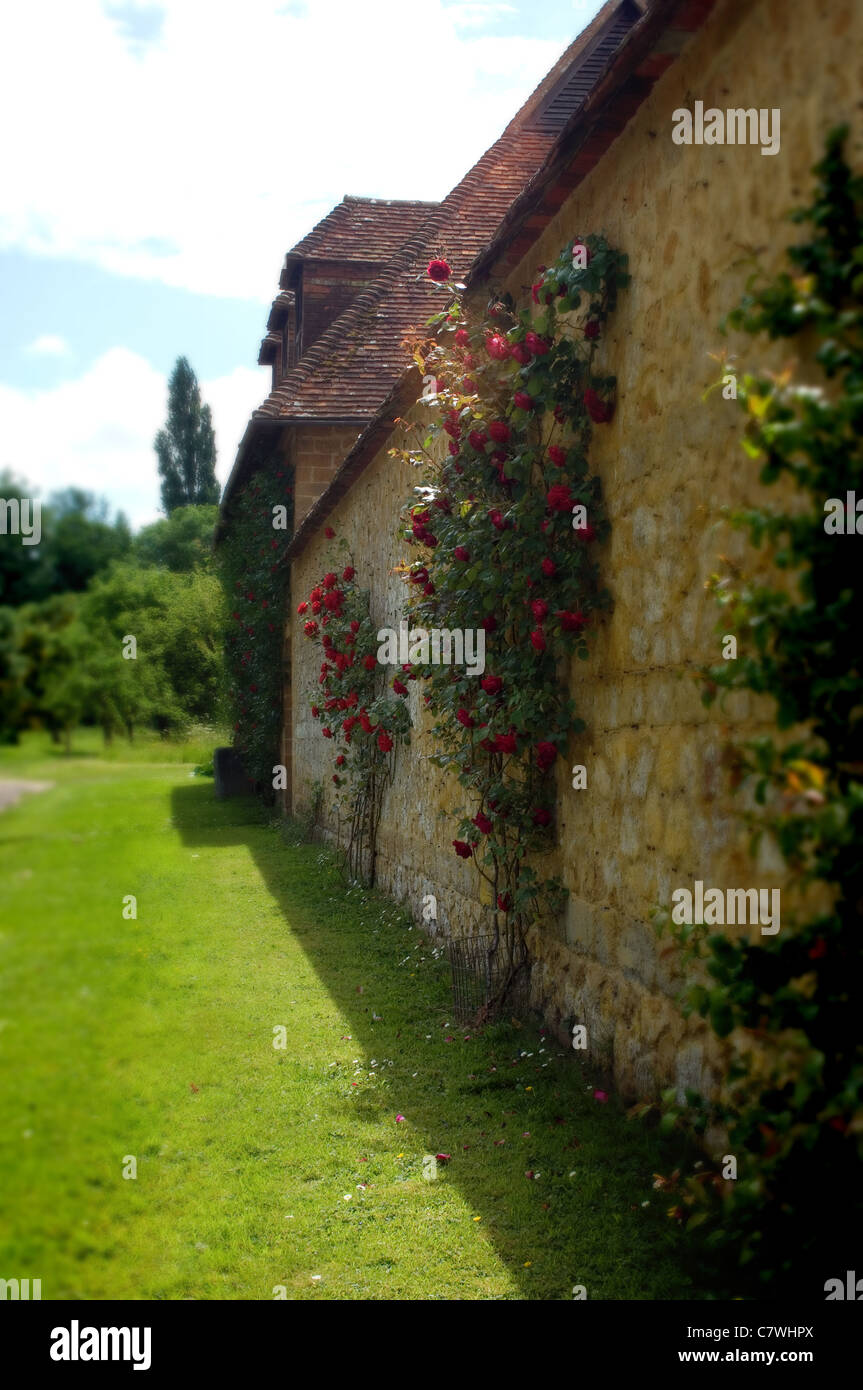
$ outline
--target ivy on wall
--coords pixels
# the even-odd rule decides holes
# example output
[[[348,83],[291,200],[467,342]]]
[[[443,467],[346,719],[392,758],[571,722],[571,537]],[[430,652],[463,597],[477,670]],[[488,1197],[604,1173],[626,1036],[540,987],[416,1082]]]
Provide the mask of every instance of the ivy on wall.
[[[283,691],[288,674],[284,666],[284,609],[287,574],[282,558],[293,532],[293,469],[282,465],[257,472],[232,504],[230,526],[217,551],[220,573],[228,601],[229,615],[225,639],[226,703],[235,746],[251,779],[268,801],[273,795],[273,769],[279,762],[283,713]]]

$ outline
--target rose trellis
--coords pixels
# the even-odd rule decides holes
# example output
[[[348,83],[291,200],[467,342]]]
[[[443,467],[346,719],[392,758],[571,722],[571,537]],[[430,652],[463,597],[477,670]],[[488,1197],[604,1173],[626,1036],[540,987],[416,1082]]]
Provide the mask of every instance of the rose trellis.
[[[410,721],[405,699],[409,689],[396,675],[391,678],[394,699],[386,694],[387,671],[377,660],[377,641],[369,614],[369,591],[359,588],[353,564],[328,570],[297,608],[306,638],[320,646],[321,656],[317,693],[311,704],[311,716],[319,722],[322,735],[333,749],[332,783],[337,787],[336,800],[339,818],[347,823],[346,858],[349,877],[374,883],[377,835],[384,792],[393,777],[396,746],[409,741]],[[327,538],[334,538],[333,528],[327,528]]]
[[[472,861],[489,886],[494,917],[492,949],[505,951],[504,991],[523,957],[527,930],[545,913],[559,909],[563,889],[557,878],[541,880],[530,861],[553,844],[557,771],[571,737],[584,730],[567,687],[568,661],[587,658],[589,636],[597,617],[610,607],[610,596],[600,583],[596,549],[609,532],[599,480],[590,470],[588,455],[593,428],[612,419],[614,378],[594,371],[594,360],[619,288],[627,284],[626,259],[601,236],[589,236],[566,247],[553,266],[539,268],[531,309],[517,314],[509,303],[493,302],[482,319],[473,314],[446,261],[432,261],[428,272],[448,296],[447,306],[428,323],[437,333],[414,348],[430,419],[407,425],[404,446],[394,451],[418,469],[422,477],[404,511],[405,539],[418,553],[405,568],[411,636],[411,674],[422,677],[438,765],[452,771],[471,796],[452,845],[456,854]],[[485,670],[469,675],[465,667],[436,661],[423,635],[436,630],[471,634],[485,643]]]

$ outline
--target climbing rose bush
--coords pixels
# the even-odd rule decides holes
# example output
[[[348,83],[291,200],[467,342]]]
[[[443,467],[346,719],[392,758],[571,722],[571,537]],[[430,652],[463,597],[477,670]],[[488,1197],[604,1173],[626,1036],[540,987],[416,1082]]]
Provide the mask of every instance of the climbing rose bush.
[[[396,746],[409,743],[410,719],[406,703],[408,688],[401,676],[378,662],[376,633],[369,616],[369,592],[359,588],[353,563],[333,563],[298,606],[295,614],[307,639],[319,646],[321,658],[317,691],[310,704],[310,711],[332,749],[331,781],[338,790],[336,800],[340,817],[349,823],[348,860],[355,874],[373,879],[374,848],[381,794],[392,777]]]
[[[483,630],[486,644],[485,672],[472,677],[462,668],[416,659],[412,672],[423,679],[424,702],[433,720],[434,762],[455,773],[470,799],[452,842],[455,855],[472,861],[491,886],[496,939],[503,933],[513,959],[530,923],[561,904],[558,880],[540,881],[529,859],[552,846],[558,783],[572,737],[585,729],[566,686],[570,660],[586,660],[595,623],[610,606],[610,596],[600,583],[597,553],[609,530],[598,478],[590,471],[589,450],[594,427],[612,419],[614,378],[598,373],[593,363],[618,290],[627,283],[626,259],[600,236],[577,239],[588,254],[574,258],[572,245],[565,247],[553,266],[542,268],[533,287],[533,309],[517,314],[510,303],[496,302],[482,318],[466,306],[458,286],[444,285],[453,302],[430,321],[438,339],[417,344],[414,357],[425,379],[430,421],[409,429],[401,455],[422,477],[404,513],[404,539],[417,556],[404,566],[411,629]]]

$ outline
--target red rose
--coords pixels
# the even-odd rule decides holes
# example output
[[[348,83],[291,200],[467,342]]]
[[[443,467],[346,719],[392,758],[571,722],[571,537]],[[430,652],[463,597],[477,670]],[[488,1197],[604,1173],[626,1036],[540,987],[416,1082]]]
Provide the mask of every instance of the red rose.
[[[335,532],[332,527],[328,526],[325,529],[324,535],[329,539],[335,538]]]
[[[389,735],[383,731],[379,731],[377,740],[379,749],[383,754],[391,750],[393,746],[393,741]]]
[[[547,615],[549,610],[548,605],[544,600],[540,599],[531,600],[530,607],[533,615],[538,622],[542,622]]]
[[[311,708],[311,713],[313,717],[317,718],[319,714],[319,707],[314,704]]]
[[[422,566],[411,571],[410,578],[410,582],[417,584],[427,582],[429,578],[428,570]]]
[[[454,559],[464,563],[468,563],[470,559],[469,552],[462,546],[456,546],[453,552]]]
[[[475,727],[475,721],[467,710],[463,708],[459,708],[456,713],[456,717],[459,723],[464,727],[469,729]]]
[[[479,813],[473,818],[473,822],[482,833],[487,835],[492,832],[493,826],[492,821],[482,813]]]
[[[341,754],[337,756],[335,761],[335,765],[339,767],[343,766],[345,762],[345,756]]]
[[[307,636],[312,637],[316,635],[318,631],[318,625],[313,621],[309,621],[304,624],[304,632]]]
[[[500,510],[495,508],[489,510],[488,515],[493,525],[499,532],[507,529],[508,524]]]
[[[511,895],[507,893],[497,895],[497,908],[503,912],[509,912],[512,904]]]
[[[550,824],[551,820],[551,813],[545,808],[540,807],[533,810],[532,815],[533,821],[535,826],[546,826]]]
[[[360,625],[359,620],[352,620],[350,624],[350,631],[355,634],[359,631]]]
[[[337,611],[341,605],[343,600],[343,596],[338,590],[333,590],[325,595],[324,602],[324,606],[331,611]]]
[[[547,741],[542,741],[536,745],[535,751],[537,766],[544,772],[550,769],[557,757],[557,749],[554,744]]]
[[[429,278],[438,283],[442,283],[448,280],[451,275],[451,268],[447,261],[443,259],[433,259],[428,263],[427,272]]]
[[[528,331],[525,336],[525,344],[531,353],[536,356],[546,355],[549,351],[551,345],[548,340],[543,338],[539,335],[532,331]]]
[[[546,496],[546,504],[552,511],[565,512],[571,511],[574,501],[567,484],[556,484],[551,487]]]
[[[591,387],[584,391],[584,405],[591,420],[595,423],[606,423],[612,418],[613,408],[610,403],[604,401]]]
[[[355,577],[355,570],[353,566],[348,566],[344,569],[342,577],[345,582],[349,582]]]
[[[334,572],[329,572],[324,576],[323,583],[323,587],[326,591],[331,589],[337,584],[337,577]]]
[[[489,423],[488,430],[491,439],[497,444],[504,444],[509,441],[511,434],[510,428],[504,421],[497,421]]]
[[[541,563],[541,568],[545,577],[552,577],[556,572],[556,565],[549,557],[545,557]]]
[[[499,676],[489,675],[482,678],[480,684],[484,691],[490,695],[495,695],[501,692],[503,684],[502,680]]]
[[[496,360],[502,361],[507,359],[510,355],[511,349],[507,340],[501,333],[493,333],[486,338],[486,349],[491,357]]]
[[[479,431],[471,431],[468,437],[471,445],[476,451],[482,451],[488,442],[488,437]]]
[[[493,615],[487,615],[481,622],[482,628],[487,632],[492,632],[496,630],[498,625],[496,617]]]
[[[514,396],[514,403],[517,408],[527,411],[533,410],[535,403],[534,399],[528,393],[521,391],[517,391]]]
[[[543,652],[546,648],[546,643],[544,633],[540,627],[531,632],[530,637],[531,642],[534,648],[538,652]]]
[[[548,455],[551,462],[558,467],[565,467],[566,459],[566,452],[561,446],[553,445],[548,448]]]
[[[590,524],[588,523],[584,526],[575,529],[575,538],[585,543],[589,543],[595,539],[597,535],[597,530]]]
[[[532,360],[532,354],[525,341],[514,345],[511,349],[511,356],[521,365],[526,365]]]
[[[465,347],[469,345],[469,334],[465,329],[461,328],[455,332],[454,339],[455,342],[458,346]]]
[[[495,740],[496,751],[507,754],[513,754],[517,753],[517,740],[515,734],[498,734]]]
[[[452,843],[457,855],[466,859],[472,857],[472,846],[465,842],[460,840],[454,840]]]
[[[435,587],[433,583],[429,582],[423,586],[423,594],[427,596],[432,596],[435,592]]]
[[[332,730],[326,726],[322,728],[322,733],[324,737],[329,738],[333,738]]]
[[[560,623],[562,630],[569,632],[578,632],[587,624],[587,617],[580,611],[571,611],[559,610],[554,614]]]
[[[375,670],[377,662],[375,657],[371,654],[367,654],[363,659],[363,666],[367,671],[371,671]]]
[[[448,444],[448,450],[451,456],[454,457],[458,456],[460,450],[460,446],[455,440],[451,439]]]
[[[584,327],[584,336],[591,341],[599,337],[601,326],[599,320],[589,320]]]
[[[392,688],[397,695],[406,696],[408,693],[407,687],[398,679],[394,679]]]

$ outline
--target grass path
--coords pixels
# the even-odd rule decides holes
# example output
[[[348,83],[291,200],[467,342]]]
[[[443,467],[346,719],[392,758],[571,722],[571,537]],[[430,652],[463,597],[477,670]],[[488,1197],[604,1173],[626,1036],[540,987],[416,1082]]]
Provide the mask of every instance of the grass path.
[[[416,928],[384,898],[343,887],[325,852],[272,825],[253,801],[214,802],[211,781],[192,778],[189,765],[59,758],[36,740],[0,756],[0,776],[53,780],[54,790],[25,799],[0,818],[0,1276],[42,1278],[43,1298],[271,1299],[280,1285],[289,1299],[571,1299],[573,1285],[585,1285],[589,1299],[690,1297],[678,1236],[651,1181],[663,1158],[656,1137],[627,1122],[614,1101],[598,1104],[576,1058],[529,1026],[498,1026],[472,1037],[452,1025],[446,969]],[[435,1182],[422,1179],[423,1155],[450,1153]],[[123,920],[122,899],[137,897],[137,920]],[[137,1179],[122,1177],[127,1155],[137,1160]],[[277,1026],[285,1027],[286,1048],[273,1048]]]

